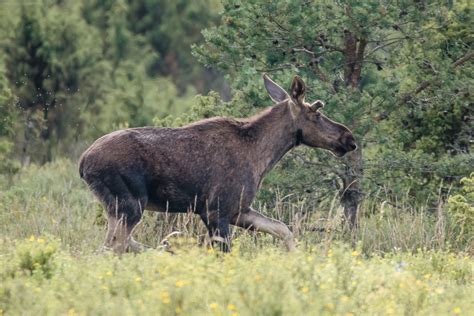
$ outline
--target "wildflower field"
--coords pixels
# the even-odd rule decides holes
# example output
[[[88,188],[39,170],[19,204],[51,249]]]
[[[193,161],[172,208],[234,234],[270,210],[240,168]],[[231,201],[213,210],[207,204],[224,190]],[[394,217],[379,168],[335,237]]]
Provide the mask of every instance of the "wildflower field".
[[[299,223],[294,215],[289,220],[298,242],[298,250],[287,254],[278,242],[269,236],[261,234],[254,235],[241,230],[234,230],[233,253],[223,254],[206,246],[204,228],[194,215],[148,214],[136,234],[137,239],[154,247],[142,254],[128,254],[121,256],[99,251],[105,230],[102,209],[76,174],[76,167],[70,161],[60,161],[43,167],[30,167],[21,172],[0,195],[0,315],[457,315],[469,315],[474,309],[474,298],[472,244],[455,242],[448,219],[412,210],[399,214],[386,207],[383,212],[362,218],[359,229],[352,233],[340,227],[337,207]],[[312,224],[323,221],[326,229],[322,232],[310,228]],[[291,205],[285,205],[280,211],[291,212]]]

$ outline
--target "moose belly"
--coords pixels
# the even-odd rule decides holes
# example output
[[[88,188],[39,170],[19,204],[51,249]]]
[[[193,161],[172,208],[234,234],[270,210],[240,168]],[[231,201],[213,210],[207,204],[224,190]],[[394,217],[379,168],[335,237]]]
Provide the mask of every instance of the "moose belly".
[[[173,185],[168,185],[164,186],[159,186],[150,191],[154,193],[149,196],[148,209],[154,211],[180,213],[190,212],[196,212],[200,211],[204,203],[200,202],[205,199],[193,190],[180,187]]]

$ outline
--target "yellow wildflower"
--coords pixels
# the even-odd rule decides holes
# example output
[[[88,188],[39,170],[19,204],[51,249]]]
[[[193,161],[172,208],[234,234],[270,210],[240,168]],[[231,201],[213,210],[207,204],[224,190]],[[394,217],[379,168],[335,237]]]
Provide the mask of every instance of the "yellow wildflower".
[[[333,303],[327,303],[329,304],[325,304],[324,307],[329,310],[332,310],[330,311],[334,310],[335,306]]]
[[[31,242],[35,241],[35,236],[33,235],[31,235],[29,239],[30,242],[31,240]]]
[[[304,287],[300,290],[304,293],[308,293],[309,292],[309,288],[308,287]]]
[[[135,283],[136,282],[138,283],[142,281],[142,278],[140,277],[136,277],[135,279]]]
[[[39,244],[44,244],[45,242],[46,241],[42,238],[38,238],[37,241]]]
[[[218,304],[214,302],[215,303],[212,303],[209,305],[212,310],[214,310],[218,308]]]
[[[453,313],[456,314],[461,314],[462,310],[460,309],[462,308],[456,307],[453,309]]]
[[[180,314],[182,311],[182,310],[179,306],[175,308],[175,312],[176,314]]]
[[[228,304],[227,308],[229,309],[227,310],[234,311],[236,310],[236,306],[232,304]]]
[[[185,286],[186,284],[186,282],[182,280],[178,280],[177,282],[176,280],[175,286],[179,288]]]
[[[350,254],[355,257],[359,256],[359,252],[355,250],[356,251],[354,251]]]
[[[164,304],[169,304],[170,302],[170,297],[168,293],[168,292],[165,291],[161,293],[161,299]]]

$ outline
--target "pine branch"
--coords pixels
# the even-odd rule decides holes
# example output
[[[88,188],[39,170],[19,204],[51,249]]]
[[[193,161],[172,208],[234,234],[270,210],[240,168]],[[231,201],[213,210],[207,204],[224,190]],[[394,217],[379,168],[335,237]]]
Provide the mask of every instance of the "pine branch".
[[[428,81],[428,80],[422,82],[413,92],[406,94],[403,98],[403,102],[406,103],[410,101],[416,95],[420,93],[431,85],[437,78],[437,76],[432,80]],[[451,64],[452,68],[454,69],[468,61],[474,56],[474,52],[470,51],[460,58]]]

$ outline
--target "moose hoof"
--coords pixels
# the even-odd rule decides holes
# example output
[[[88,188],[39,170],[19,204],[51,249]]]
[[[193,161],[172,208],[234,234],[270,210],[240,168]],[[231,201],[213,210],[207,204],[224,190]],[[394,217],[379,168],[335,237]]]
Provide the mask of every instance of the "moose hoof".
[[[129,251],[134,253],[138,253],[151,249],[151,247],[150,247],[138,242],[132,238],[131,238],[129,242],[128,249]]]
[[[228,240],[222,237],[218,236],[213,236],[211,239],[211,244],[213,248],[216,248],[223,252],[227,252],[226,253],[231,251],[231,248]]]

